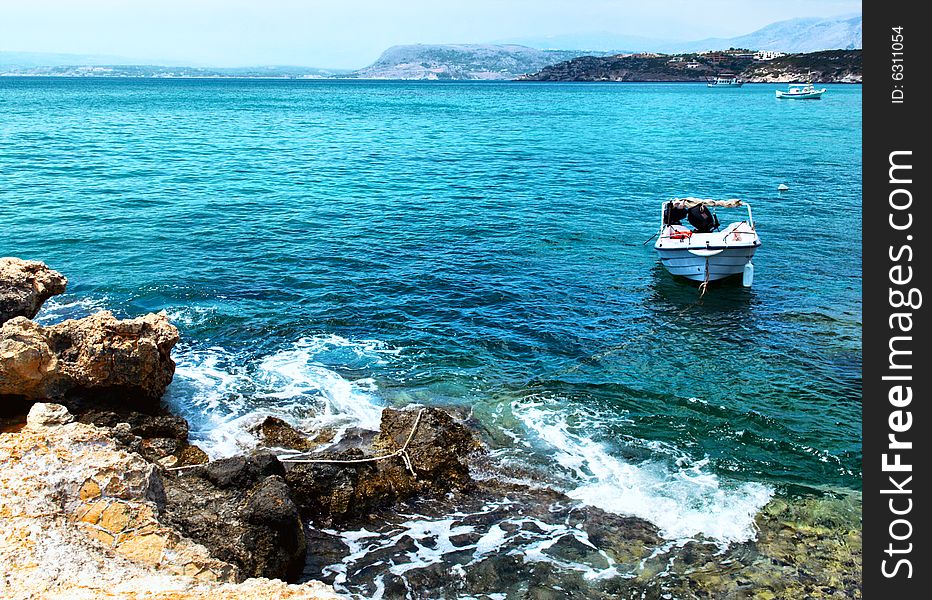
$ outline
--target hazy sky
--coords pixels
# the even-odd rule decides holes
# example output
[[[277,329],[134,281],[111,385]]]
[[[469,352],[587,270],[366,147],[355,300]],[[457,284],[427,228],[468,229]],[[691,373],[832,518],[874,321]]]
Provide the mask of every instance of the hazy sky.
[[[837,0],[311,0],[0,0],[0,51],[22,51],[113,55],[129,58],[219,66],[281,64],[355,69],[370,63],[388,46],[407,43],[475,43],[564,34],[607,32],[677,40],[743,35],[774,21],[797,17],[861,13],[861,1]]]

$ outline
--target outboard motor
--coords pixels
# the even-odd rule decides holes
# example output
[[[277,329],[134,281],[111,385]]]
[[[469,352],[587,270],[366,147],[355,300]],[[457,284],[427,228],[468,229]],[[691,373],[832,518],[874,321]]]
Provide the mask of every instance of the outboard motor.
[[[688,213],[687,209],[681,207],[677,207],[672,201],[665,203],[664,208],[663,219],[664,225],[676,225],[680,224],[681,220],[686,217]]]
[[[719,225],[717,217],[704,205],[697,205],[688,209],[687,214],[688,222],[695,228],[697,233],[708,233],[714,231]]]

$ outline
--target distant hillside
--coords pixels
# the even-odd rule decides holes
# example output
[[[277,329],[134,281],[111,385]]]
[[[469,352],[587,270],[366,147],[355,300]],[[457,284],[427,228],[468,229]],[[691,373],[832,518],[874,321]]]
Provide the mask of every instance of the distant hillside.
[[[652,54],[646,55],[584,56],[543,68],[539,72],[521,77],[522,80],[539,81],[695,82],[723,73],[732,73],[747,81],[799,81],[811,73],[812,80],[823,82],[860,82],[862,77],[862,50],[835,50],[811,53],[790,54],[767,62],[754,62],[751,58],[691,54],[674,56]]]
[[[122,64],[71,65],[37,66],[28,67],[18,66],[5,66],[0,63],[0,76],[92,77],[154,78],[325,78],[345,74],[349,70],[338,70],[285,66],[270,66],[223,68]]]
[[[446,45],[418,45],[394,46],[386,50],[374,64],[353,73],[351,77],[374,79],[438,80],[492,80],[513,79],[524,74],[538,71],[546,66],[580,56],[580,51],[560,51],[542,50],[516,45],[480,45],[468,44]]]
[[[785,82],[804,81],[810,78],[815,82],[838,83],[862,83],[862,50],[849,50],[847,51],[827,51],[788,55],[766,62],[753,64],[742,72],[741,76],[748,82]]]
[[[749,34],[732,38],[711,38],[694,42],[664,44],[652,50],[664,52],[695,52],[716,49],[739,48],[748,48],[756,50],[774,50],[793,53],[808,53],[822,50],[841,49],[862,49],[862,16],[833,18],[800,18],[777,22]]]

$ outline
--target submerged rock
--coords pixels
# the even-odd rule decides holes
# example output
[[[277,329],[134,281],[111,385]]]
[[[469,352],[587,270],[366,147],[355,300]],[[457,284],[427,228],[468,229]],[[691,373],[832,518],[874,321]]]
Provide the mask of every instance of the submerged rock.
[[[164,314],[150,314],[133,319],[119,320],[105,311],[79,320],[68,320],[46,328],[23,317],[15,318],[0,326],[0,395],[17,396],[33,399],[52,399],[92,393],[97,401],[108,398],[148,407],[155,405],[171,381],[175,367],[169,352],[179,339],[178,331]]]
[[[10,257],[0,258],[0,325],[13,318],[19,316],[31,319],[36,315],[44,302],[52,296],[64,293],[68,280],[59,273],[47,267],[44,263],[37,261],[29,261]]]

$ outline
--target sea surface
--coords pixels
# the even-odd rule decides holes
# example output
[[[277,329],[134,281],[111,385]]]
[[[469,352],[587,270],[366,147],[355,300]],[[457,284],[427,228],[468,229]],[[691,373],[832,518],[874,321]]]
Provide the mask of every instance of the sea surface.
[[[753,515],[774,495],[813,494],[861,486],[861,87],[830,85],[821,102],[777,101],[772,84],[714,91],[695,84],[610,84],[0,78],[0,254],[42,260],[69,277],[68,293],[48,302],[39,317],[45,324],[106,308],[124,317],[165,309],[182,334],[167,403],[191,421],[193,439],[216,458],[255,446],[249,427],[269,413],[306,427],[377,427],[381,407],[416,403],[469,409],[500,465],[533,474],[584,503],[651,520],[670,541],[700,536],[726,544],[754,538]],[[752,289],[724,281],[700,299],[696,284],[672,278],[661,266],[648,239],[658,229],[661,201],[681,195],[749,200],[761,238]],[[723,223],[745,216],[720,210]]]

